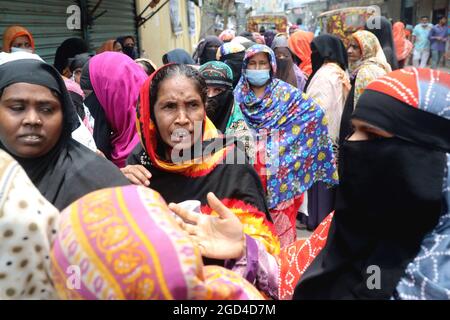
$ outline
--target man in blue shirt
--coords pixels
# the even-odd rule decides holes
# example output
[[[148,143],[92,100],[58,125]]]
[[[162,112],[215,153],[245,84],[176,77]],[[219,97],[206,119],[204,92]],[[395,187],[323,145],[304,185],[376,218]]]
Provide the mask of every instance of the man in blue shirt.
[[[430,54],[430,42],[428,38],[430,32],[433,26],[430,24],[427,16],[423,16],[420,23],[414,28],[413,33],[413,38],[412,38],[414,45],[413,61],[413,65],[416,67],[426,68],[427,64]]]
[[[442,58],[444,56],[446,48],[445,49],[448,36],[447,18],[443,16],[439,16],[439,23],[433,27],[429,34],[429,39],[431,43],[432,63],[432,68],[436,69],[438,68]]]

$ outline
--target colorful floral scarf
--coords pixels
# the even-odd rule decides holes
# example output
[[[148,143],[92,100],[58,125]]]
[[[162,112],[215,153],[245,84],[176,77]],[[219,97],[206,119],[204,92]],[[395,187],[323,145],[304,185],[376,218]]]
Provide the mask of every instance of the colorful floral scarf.
[[[243,278],[231,271],[218,266],[204,266],[199,250],[179,227],[173,215],[160,195],[149,188],[133,186],[105,189],[92,193],[78,200],[62,212],[57,235],[51,254],[51,273],[53,282],[59,297],[63,299],[96,299],[109,300],[113,299],[142,300],[183,300],[192,299],[201,300],[224,299],[263,299],[258,291]],[[78,274],[79,278],[75,282],[73,274]]]
[[[293,199],[308,190],[315,181],[322,181],[332,185],[339,183],[333,154],[331,141],[328,135],[327,121],[323,111],[314,101],[292,86],[277,79],[272,78],[266,87],[264,96],[260,99],[256,97],[249,84],[245,75],[245,71],[250,58],[260,52],[268,53],[273,75],[276,71],[276,61],[274,53],[269,47],[262,45],[254,45],[246,51],[243,69],[243,75],[235,91],[235,98],[251,128],[257,131],[259,136],[267,134],[266,151],[269,159],[265,166],[267,178],[267,199],[270,210],[285,201]]]

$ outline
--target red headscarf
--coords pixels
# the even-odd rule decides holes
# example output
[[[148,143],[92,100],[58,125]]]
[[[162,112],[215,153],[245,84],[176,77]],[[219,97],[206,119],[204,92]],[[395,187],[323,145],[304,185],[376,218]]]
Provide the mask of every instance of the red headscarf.
[[[163,70],[172,64],[167,64],[157,70],[145,81],[140,90],[139,105],[137,111],[137,119],[136,124],[142,145],[147,153],[153,164],[155,166],[166,171],[184,174],[192,176],[196,176],[212,170],[225,155],[230,148],[228,147],[217,152],[212,157],[205,157],[199,164],[197,160],[185,162],[181,164],[177,164],[165,161],[157,153],[157,149],[158,139],[157,128],[151,116],[152,112],[151,110],[152,104],[150,100],[150,88],[154,78]],[[213,139],[218,137],[217,130],[214,125],[205,113],[203,128],[203,134],[202,141]]]
[[[396,49],[396,55],[398,60],[400,61],[406,59],[410,54],[413,48],[413,44],[406,38],[406,33],[404,24],[401,22],[396,22],[393,26],[393,33],[394,41]]]
[[[310,45],[314,37],[314,33],[299,30],[290,36],[288,41],[289,47],[302,62],[299,66],[302,71],[309,77],[312,72],[311,53],[312,53]]]
[[[34,52],[35,46],[34,39],[29,31],[23,27],[19,26],[15,25],[17,26],[11,26],[7,28],[4,32],[3,37],[3,46],[2,50],[7,53],[11,52],[11,46],[14,40],[19,37],[23,36],[27,36],[29,38],[30,44]]]

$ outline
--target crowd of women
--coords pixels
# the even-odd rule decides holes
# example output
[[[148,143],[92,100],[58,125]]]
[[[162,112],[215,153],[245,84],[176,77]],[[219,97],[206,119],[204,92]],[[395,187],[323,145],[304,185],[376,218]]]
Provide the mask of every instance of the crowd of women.
[[[327,34],[316,36],[300,29],[290,35],[267,31],[264,35],[246,32],[238,36],[231,30],[201,40],[192,56],[180,48],[161,56],[162,67],[138,55],[133,36],[108,41],[92,55],[83,39],[69,38],[57,48],[53,67],[35,54],[33,35],[20,25],[6,29],[0,61],[0,298],[9,299],[445,299],[449,299],[450,195],[450,74],[432,69],[398,68],[404,52],[396,50],[391,24],[383,19],[382,30],[359,30],[352,35],[347,48],[340,38]],[[314,233],[307,239],[297,239],[296,224],[299,218]],[[374,268],[380,273],[374,284],[370,284]]]

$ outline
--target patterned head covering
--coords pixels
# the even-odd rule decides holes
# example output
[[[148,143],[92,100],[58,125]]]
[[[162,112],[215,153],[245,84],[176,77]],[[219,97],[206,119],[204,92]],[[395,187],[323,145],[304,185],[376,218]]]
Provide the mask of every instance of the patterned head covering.
[[[14,159],[4,151],[0,149],[0,179],[1,183],[0,204],[0,253],[0,299],[55,299],[56,297],[48,272],[50,264],[49,254],[59,213],[39,192],[30,180],[26,173]]]
[[[62,212],[59,231],[51,253],[51,272],[56,290],[61,299],[97,299],[176,300],[197,299],[201,300],[218,299],[262,299],[261,295],[252,285],[235,273],[218,266],[203,266],[201,254],[177,223],[161,196],[150,188],[132,186],[97,191],[78,200]],[[71,282],[66,270],[77,265],[80,276],[79,283],[71,287],[66,284]]]
[[[216,59],[218,60],[222,60],[221,58],[228,55],[238,53],[243,52],[246,50],[244,46],[237,42],[229,42],[222,45],[217,52]]]
[[[254,39],[257,44],[261,44],[265,45],[266,44],[264,36],[263,36],[259,33],[256,32],[252,33]]]
[[[239,105],[251,129],[261,132],[268,131],[266,150],[269,157],[265,165],[267,180],[267,199],[270,210],[285,201],[294,199],[310,188],[315,181],[323,181],[328,184],[337,184],[338,179],[332,147],[327,128],[327,121],[322,110],[315,102],[293,86],[273,77],[266,86],[264,95],[261,99],[255,96],[244,74],[235,90],[235,100]],[[276,72],[276,62],[274,53],[270,48],[264,45],[254,45],[246,51],[243,70],[245,70],[250,58],[260,52],[268,53],[273,72]]]
[[[230,67],[222,62],[216,61],[212,61],[206,63],[200,67],[199,71],[201,75],[205,80],[208,85],[221,87],[232,88],[233,80],[233,73]]]
[[[392,71],[390,66],[387,61],[378,39],[373,33],[365,30],[361,30],[354,33],[352,36],[356,41],[358,43],[362,53],[362,58],[355,63],[349,62],[349,70],[351,74],[351,78],[356,78],[355,83],[354,100],[353,105],[356,106],[360,97],[368,85],[370,83],[379,77],[383,76],[387,73]]]
[[[391,67],[388,63],[378,39],[374,34],[368,31],[364,30],[356,31],[352,36],[357,42],[361,48],[362,56],[361,60],[354,66],[350,66],[350,70],[355,70],[355,66],[358,69],[363,65],[372,64],[376,64],[385,70],[385,72],[390,72],[392,71]]]
[[[273,74],[275,74],[277,70],[277,67],[275,54],[272,49],[265,45],[257,44],[246,50],[246,54],[245,54],[243,66],[243,70],[246,70],[250,59],[251,58],[255,55],[259,53],[266,53],[268,56],[272,71]],[[243,72],[243,76],[245,77],[245,72]]]
[[[143,148],[149,157],[153,166],[158,169],[188,176],[199,176],[204,175],[212,171],[233,146],[228,146],[221,148],[211,156],[199,157],[190,161],[183,161],[183,163],[174,163],[166,160],[158,154],[158,149],[164,144],[160,138],[157,126],[154,120],[154,105],[155,101],[150,101],[150,91],[153,81],[164,69],[175,65],[169,64],[160,68],[151,75],[143,84],[140,91],[139,104],[137,110],[137,122],[136,120],[137,129]],[[205,115],[203,126],[203,131],[202,142],[209,140],[213,140],[219,137],[217,130],[212,121]]]
[[[230,29],[225,29],[227,30],[222,31],[220,35],[219,34],[219,39],[223,41],[224,42],[228,42],[232,41],[235,37],[235,31]]]
[[[443,211],[438,222],[433,231],[423,237],[418,256],[407,266],[406,272],[397,286],[397,294],[400,299],[449,299],[450,273],[448,266],[448,249],[450,245],[450,169],[450,75],[446,72],[428,69],[405,68],[391,73],[372,82],[360,99],[360,103],[365,106],[355,110],[354,117],[366,121],[391,133],[401,139],[423,146],[428,149],[441,151],[446,154],[447,160],[443,185]]]

